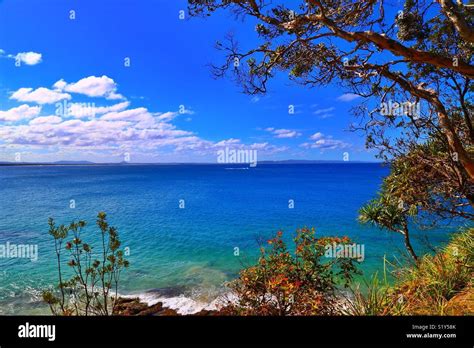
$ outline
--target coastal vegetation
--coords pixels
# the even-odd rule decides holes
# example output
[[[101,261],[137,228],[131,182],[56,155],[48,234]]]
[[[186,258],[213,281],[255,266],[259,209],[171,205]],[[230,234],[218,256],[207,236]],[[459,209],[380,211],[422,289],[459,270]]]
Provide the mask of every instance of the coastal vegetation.
[[[315,238],[313,229],[304,229],[297,231],[295,255],[291,256],[281,238],[281,233],[269,241],[270,251],[263,249],[257,264],[242,270],[238,279],[230,283],[230,287],[238,299],[221,309],[220,313],[227,315],[409,315],[474,315],[474,229],[470,228],[455,234],[447,245],[439,249],[434,255],[426,254],[419,259],[417,265],[396,265],[387,261],[382,280],[376,272],[364,285],[352,279],[358,271],[352,259],[328,260],[324,258],[324,246],[335,241],[339,243],[352,243],[346,238]],[[387,272],[394,277],[394,281],[389,281]]]
[[[408,225],[410,217],[416,216],[416,207],[406,208],[403,202],[394,201],[393,196],[387,194],[385,189],[382,189],[378,198],[373,200],[360,209],[359,214],[359,221],[362,223],[369,223],[390,231],[401,234],[404,238],[404,242],[406,249],[415,262],[419,259],[418,258],[411,244]]]
[[[413,266],[399,267],[392,265],[392,273],[395,277],[395,282],[391,284],[387,282],[385,274],[382,282],[375,274],[362,291],[360,285],[352,289],[352,294],[343,313],[349,315],[474,315],[474,229],[470,228],[453,235],[451,241],[434,255],[427,254],[420,258],[417,267]]]
[[[256,264],[242,270],[238,278],[229,284],[232,295],[236,297],[236,301],[230,301],[224,311],[236,315],[332,315],[337,314],[339,302],[338,291],[338,286],[348,287],[351,283],[354,275],[360,273],[357,269],[357,262],[354,258],[342,257],[326,258],[326,246],[334,244],[347,245],[353,244],[348,237],[315,237],[315,228],[302,228],[297,231],[294,239],[295,249],[294,253],[290,252],[286,244],[283,240],[281,231],[273,238],[268,241],[267,247],[261,245],[260,256]]]
[[[130,265],[124,256],[124,251],[120,249],[121,244],[117,229],[109,225],[105,212],[98,212],[96,223],[99,229],[99,249],[94,247],[84,241],[83,230],[87,223],[83,221],[72,222],[68,225],[62,225],[56,226],[54,219],[49,218],[49,234],[53,237],[56,256],[58,275],[58,282],[57,291],[43,291],[43,299],[49,306],[54,315],[110,315],[114,313],[118,299],[118,290],[121,272]],[[63,258],[68,258],[66,263],[72,272],[64,272]],[[70,279],[65,279],[65,274],[71,274]]]
[[[386,260],[382,280],[376,272],[365,284],[354,277],[360,274],[357,257],[327,253],[333,245],[350,246],[355,244],[347,237],[317,237],[315,229],[306,227],[296,231],[293,248],[289,248],[283,239],[283,232],[279,231],[276,236],[260,246],[260,255],[255,263],[243,268],[236,279],[227,284],[231,296],[219,306],[218,310],[200,312],[195,315],[284,316],[321,315],[474,315],[474,228],[468,228],[453,235],[451,241],[434,255],[426,254],[420,257],[416,264],[396,265]],[[49,220],[49,233],[53,238],[56,252],[59,283],[57,289],[45,291],[42,296],[54,315],[179,315],[175,310],[164,307],[161,301],[149,307],[136,298],[121,298],[118,293],[120,274],[129,264],[124,256],[117,230],[108,224],[105,213],[99,213],[97,219],[101,248],[96,254],[93,247],[83,241],[81,233],[87,222],[82,221],[56,226],[53,219]],[[74,273],[69,280],[64,280],[63,265],[64,261]],[[395,281],[387,281],[388,275],[394,277]],[[62,251],[67,251],[67,256],[63,259]]]

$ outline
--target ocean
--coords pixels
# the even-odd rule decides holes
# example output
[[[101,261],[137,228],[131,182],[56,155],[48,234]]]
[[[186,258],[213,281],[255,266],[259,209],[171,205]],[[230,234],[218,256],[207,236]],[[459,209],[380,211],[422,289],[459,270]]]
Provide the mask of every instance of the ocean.
[[[271,238],[279,230],[283,231],[286,240],[290,242],[297,228],[315,227],[318,235],[346,235],[364,246],[365,257],[360,267],[367,279],[376,271],[382,272],[384,256],[393,261],[403,263],[405,254],[401,236],[357,223],[358,209],[375,195],[389,169],[377,163],[316,163],[312,164],[260,164],[254,168],[234,165],[123,165],[33,166],[0,166],[0,243],[37,245],[37,260],[16,258],[0,258],[0,314],[40,314],[49,312],[41,300],[41,291],[57,283],[57,278],[52,237],[48,233],[48,218],[53,217],[58,224],[80,219],[89,222],[82,239],[94,244],[99,233],[95,224],[97,212],[107,212],[109,222],[118,229],[123,248],[128,248],[130,266],[123,274],[119,292],[124,295],[139,295],[150,303],[160,300],[186,314],[213,305],[213,300],[225,291],[224,283],[235,278],[242,266],[251,264],[258,255],[258,240]],[[420,253],[429,250],[425,237],[432,246],[439,246],[447,241],[452,228],[439,228],[435,230],[414,230],[412,234],[414,249]]]

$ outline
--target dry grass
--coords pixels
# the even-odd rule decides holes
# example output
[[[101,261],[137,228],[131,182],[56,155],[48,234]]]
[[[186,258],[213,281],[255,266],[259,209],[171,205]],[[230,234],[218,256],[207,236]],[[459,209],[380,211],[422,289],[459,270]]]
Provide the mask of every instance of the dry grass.
[[[380,284],[376,276],[367,285],[367,290],[364,294],[358,289],[353,290],[353,297],[344,314],[357,315],[474,315],[474,309],[474,228],[470,228],[455,235],[447,246],[434,255],[425,255],[419,261],[417,267],[409,267],[397,270],[396,274],[397,280],[395,285]]]

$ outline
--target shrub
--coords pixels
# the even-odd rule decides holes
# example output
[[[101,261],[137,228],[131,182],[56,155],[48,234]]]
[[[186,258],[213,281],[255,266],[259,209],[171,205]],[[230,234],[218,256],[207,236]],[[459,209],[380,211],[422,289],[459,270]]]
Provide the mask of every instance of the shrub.
[[[278,232],[275,238],[268,241],[268,249],[261,247],[260,255],[256,264],[241,271],[238,278],[228,285],[237,299],[226,306],[223,312],[228,314],[245,315],[272,315],[276,316],[297,315],[329,315],[335,313],[338,302],[336,294],[338,284],[348,286],[354,274],[358,273],[355,260],[348,258],[325,258],[325,246],[332,243],[345,244],[352,244],[348,237],[340,238],[334,237],[316,238],[314,229],[304,228],[298,230],[294,239],[295,247],[294,253],[290,252],[282,238],[282,231]]]
[[[130,264],[124,257],[123,251],[119,250],[121,244],[116,228],[109,226],[105,213],[100,212],[97,217],[97,223],[100,233],[101,248],[98,253],[94,253],[94,248],[83,241],[82,236],[83,228],[88,224],[84,221],[73,222],[69,225],[56,226],[53,219],[49,218],[49,234],[53,237],[56,256],[59,283],[57,292],[43,291],[43,300],[50,306],[51,312],[55,315],[110,315],[114,313],[118,294],[118,287],[122,270]],[[69,280],[64,280],[62,255],[64,251],[67,253],[68,259],[67,265],[72,269],[73,276]]]

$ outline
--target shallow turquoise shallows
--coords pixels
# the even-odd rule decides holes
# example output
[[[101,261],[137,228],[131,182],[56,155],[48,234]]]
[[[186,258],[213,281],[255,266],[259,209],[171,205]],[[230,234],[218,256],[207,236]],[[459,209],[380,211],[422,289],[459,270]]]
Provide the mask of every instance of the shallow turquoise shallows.
[[[59,223],[68,223],[75,219],[85,219],[89,224],[83,235],[84,240],[94,243],[98,235],[94,220],[98,211],[106,211],[111,224],[117,227],[124,247],[130,250],[130,268],[124,273],[120,291],[125,294],[155,292],[164,297],[186,296],[209,300],[221,291],[223,283],[233,278],[242,266],[251,263],[258,253],[258,238],[268,239],[281,229],[289,242],[298,227],[315,227],[319,235],[347,235],[364,246],[365,258],[360,267],[367,276],[383,267],[383,256],[402,262],[405,254],[400,236],[359,224],[356,219],[359,208],[375,195],[389,169],[378,164],[347,163],[321,164],[258,165],[255,169],[229,165],[58,166],[34,166],[0,167],[0,244],[38,244],[38,260],[34,262],[28,259],[0,258],[0,314],[39,313],[45,309],[40,300],[40,290],[57,282],[52,240],[48,233],[47,219],[52,216]],[[447,241],[450,228],[413,232],[413,245],[420,252],[426,250],[426,243],[420,241],[426,235],[433,246]],[[75,208],[71,208],[71,200],[75,201]]]

